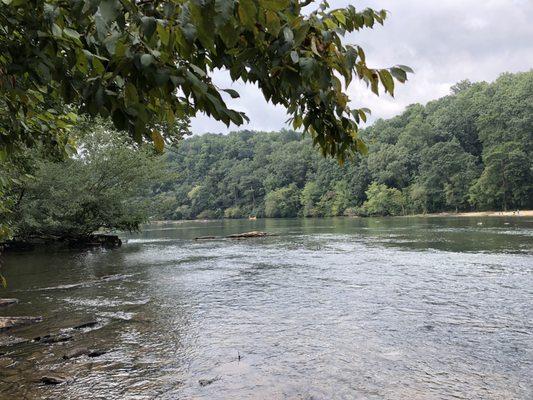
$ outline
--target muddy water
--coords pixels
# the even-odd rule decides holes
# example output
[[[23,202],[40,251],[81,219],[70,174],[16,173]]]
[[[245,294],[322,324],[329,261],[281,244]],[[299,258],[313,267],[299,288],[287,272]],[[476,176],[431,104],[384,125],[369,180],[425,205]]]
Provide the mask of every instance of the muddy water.
[[[118,250],[32,252],[6,256],[3,271],[10,285],[0,296],[19,298],[20,304],[0,310],[0,315],[43,315],[44,322],[0,335],[0,399],[456,399],[533,399],[533,219],[519,218],[400,218],[372,219],[274,220],[201,222],[148,226],[139,234],[124,237],[129,240]],[[278,235],[261,239],[194,241],[195,236],[223,235],[250,230],[265,230]],[[64,384],[49,387],[36,382],[46,374],[59,374],[68,379]],[[48,334],[73,337],[69,341],[52,344],[27,340]],[[106,351],[96,358],[83,355],[66,360],[62,357],[79,348]],[[97,322],[84,328],[72,328],[88,322]]]

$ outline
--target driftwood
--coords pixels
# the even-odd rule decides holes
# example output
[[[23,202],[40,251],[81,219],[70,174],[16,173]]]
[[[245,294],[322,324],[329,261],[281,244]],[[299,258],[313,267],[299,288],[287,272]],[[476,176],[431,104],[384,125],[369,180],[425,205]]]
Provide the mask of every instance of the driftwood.
[[[215,236],[202,236],[200,237],[196,237],[195,240],[208,240],[217,239],[217,237]]]
[[[224,237],[210,236],[206,236],[196,237],[195,240],[210,240],[226,238],[231,239],[237,239],[256,238],[260,237],[273,236],[273,235],[266,232],[258,231],[249,231],[251,232],[247,232],[229,235]]]
[[[247,238],[252,238],[270,236],[268,233],[260,231],[252,231],[243,233],[235,234],[234,234],[226,236],[228,238],[234,239]]]

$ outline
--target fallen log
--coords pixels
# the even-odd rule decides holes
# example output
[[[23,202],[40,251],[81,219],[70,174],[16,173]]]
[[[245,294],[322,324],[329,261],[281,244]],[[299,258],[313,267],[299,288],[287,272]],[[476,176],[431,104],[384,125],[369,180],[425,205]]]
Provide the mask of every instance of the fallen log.
[[[268,233],[260,231],[252,231],[248,232],[240,233],[226,236],[228,238],[232,239],[251,238],[261,237],[270,236]]]

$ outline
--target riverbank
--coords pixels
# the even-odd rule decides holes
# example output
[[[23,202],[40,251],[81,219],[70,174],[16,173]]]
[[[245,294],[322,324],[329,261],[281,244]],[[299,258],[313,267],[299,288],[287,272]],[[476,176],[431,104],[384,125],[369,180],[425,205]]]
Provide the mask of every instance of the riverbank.
[[[443,212],[437,213],[415,214],[404,215],[399,217],[407,218],[408,217],[432,217],[430,218],[439,217],[533,217],[533,210],[520,210],[518,211],[484,211],[462,212]],[[148,223],[152,225],[177,224],[190,222],[203,223],[209,223],[214,221],[229,220],[248,220],[245,218],[240,219],[228,218],[223,218],[219,219],[210,219],[188,220],[153,220]],[[383,217],[381,216],[340,216],[338,217],[355,218],[370,218]],[[308,219],[317,219],[317,217],[295,217],[295,219],[299,218]],[[318,217],[318,219],[330,218],[332,217]],[[262,219],[277,219],[275,218],[259,218]]]
[[[405,217],[533,217],[533,210],[522,210],[514,211],[486,211],[464,212],[451,212],[433,213],[423,214],[409,215]]]
[[[91,235],[72,237],[62,237],[48,236],[32,237],[21,239],[15,239],[3,242],[0,242],[0,251],[25,251],[32,250],[38,247],[55,247],[84,248],[93,247],[116,248],[122,246],[122,241],[117,235],[105,234],[93,234]]]

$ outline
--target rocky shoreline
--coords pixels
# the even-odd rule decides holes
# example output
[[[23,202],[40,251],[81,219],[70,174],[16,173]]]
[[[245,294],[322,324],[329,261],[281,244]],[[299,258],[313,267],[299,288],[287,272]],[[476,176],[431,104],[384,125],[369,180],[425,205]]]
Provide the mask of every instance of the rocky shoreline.
[[[116,248],[121,247],[122,243],[121,239],[117,235],[103,234],[91,234],[93,235],[70,237],[46,236],[36,236],[23,239],[14,239],[0,243],[0,251],[30,251],[42,247],[42,248],[57,247],[82,248],[100,247],[107,248]]]

